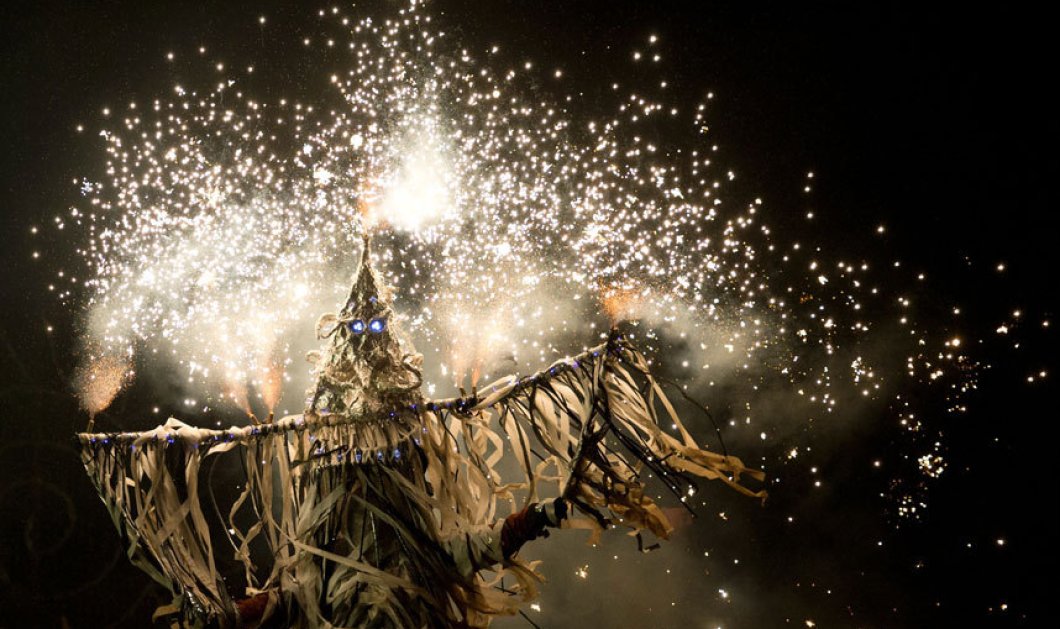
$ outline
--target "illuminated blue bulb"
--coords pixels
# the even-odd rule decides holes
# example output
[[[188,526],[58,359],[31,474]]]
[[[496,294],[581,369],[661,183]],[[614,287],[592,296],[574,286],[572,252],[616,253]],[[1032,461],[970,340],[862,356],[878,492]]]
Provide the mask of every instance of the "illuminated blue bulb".
[[[349,329],[355,334],[362,334],[365,330],[366,326],[364,320],[357,319],[349,323]]]
[[[374,333],[379,333],[383,332],[386,328],[386,321],[383,319],[372,319],[369,325],[369,329]]]

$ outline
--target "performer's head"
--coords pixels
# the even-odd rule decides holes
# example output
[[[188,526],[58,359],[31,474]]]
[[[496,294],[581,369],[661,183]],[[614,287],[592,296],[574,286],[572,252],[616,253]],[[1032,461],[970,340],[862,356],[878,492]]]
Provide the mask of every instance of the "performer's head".
[[[417,402],[420,396],[422,358],[398,329],[390,303],[390,291],[379,279],[371,263],[369,238],[365,238],[364,248],[349,296],[338,315],[326,315],[318,326],[318,335],[328,341],[322,351],[310,356],[310,360],[317,366],[320,376],[312,392],[308,412],[345,414],[351,417],[379,412],[394,407]]]

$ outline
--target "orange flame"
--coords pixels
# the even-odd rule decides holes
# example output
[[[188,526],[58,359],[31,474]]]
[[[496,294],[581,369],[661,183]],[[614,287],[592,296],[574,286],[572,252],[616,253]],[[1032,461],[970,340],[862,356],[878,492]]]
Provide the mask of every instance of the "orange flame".
[[[367,225],[371,223],[372,215],[372,205],[365,196],[360,196],[357,200],[357,209],[364,224]]]
[[[284,373],[283,364],[278,360],[271,360],[262,368],[262,376],[261,389],[263,400],[271,416],[282,394],[282,386]]]
[[[459,389],[463,389],[463,382],[467,373],[469,360],[468,359],[465,345],[462,341],[462,339],[450,339],[449,356],[449,364],[454,386]]]
[[[361,217],[362,227],[366,233],[385,226],[386,221],[377,210],[377,202],[379,198],[375,188],[370,184],[365,184],[359,191],[356,203],[357,210]]]
[[[472,390],[476,388],[486,366],[506,344],[504,330],[511,316],[504,308],[497,306],[480,315],[474,316],[462,316],[454,325],[455,329],[450,338],[449,361],[452,371],[454,385],[459,389],[463,390],[464,379],[469,377]]]
[[[482,373],[482,363],[481,358],[475,361],[472,367],[470,381],[471,379],[471,385],[473,390],[477,388],[477,384],[481,377]]]
[[[600,295],[603,310],[610,320],[613,327],[623,320],[637,318],[635,313],[643,303],[643,296],[641,292],[633,288],[627,287],[601,286]]]
[[[89,427],[93,424],[96,415],[109,407],[118,394],[132,381],[134,374],[130,358],[123,355],[104,354],[94,359],[90,358],[82,362],[75,378],[75,383],[82,408],[86,410],[90,416]]]

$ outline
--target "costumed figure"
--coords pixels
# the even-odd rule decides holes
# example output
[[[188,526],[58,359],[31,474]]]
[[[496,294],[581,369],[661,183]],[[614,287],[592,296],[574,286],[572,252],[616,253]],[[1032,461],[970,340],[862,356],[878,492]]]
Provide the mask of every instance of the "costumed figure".
[[[444,400],[425,399],[420,386],[422,358],[401,332],[390,305],[390,295],[373,268],[367,235],[353,287],[340,313],[322,316],[316,328],[324,347],[308,356],[317,373],[302,414],[225,430],[198,429],[173,419],[148,432],[79,434],[84,464],[128,546],[129,558],[173,593],[174,603],[156,611],[156,623],[176,627],[408,628],[485,627],[496,614],[511,614],[536,597],[540,574],[518,554],[522,545],[556,527],[590,529],[594,538],[611,525],[666,538],[673,529],[666,515],[646,493],[644,476],[651,473],[680,498],[690,495],[696,477],[717,480],[745,494],[764,498],[765,492],[745,489],[741,477],[763,478],[735,457],[702,449],[687,431],[639,352],[615,330],[603,344],[532,375],[505,377],[471,394]],[[199,475],[211,457],[238,459],[243,469],[238,495],[221,507],[209,482]],[[505,483],[498,470],[504,457],[513,457],[522,473]],[[241,581],[221,574],[230,555],[242,569]],[[678,437],[663,430],[659,424],[675,426]]]

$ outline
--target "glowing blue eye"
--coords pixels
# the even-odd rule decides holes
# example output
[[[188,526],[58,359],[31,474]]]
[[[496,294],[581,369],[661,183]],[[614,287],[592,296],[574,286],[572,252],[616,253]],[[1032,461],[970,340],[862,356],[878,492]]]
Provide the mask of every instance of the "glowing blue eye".
[[[349,323],[349,329],[355,334],[362,334],[365,330],[366,326],[363,320],[358,319]]]
[[[369,329],[374,333],[380,333],[385,330],[386,326],[386,321],[383,319],[372,319],[369,325]]]

